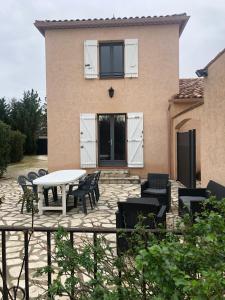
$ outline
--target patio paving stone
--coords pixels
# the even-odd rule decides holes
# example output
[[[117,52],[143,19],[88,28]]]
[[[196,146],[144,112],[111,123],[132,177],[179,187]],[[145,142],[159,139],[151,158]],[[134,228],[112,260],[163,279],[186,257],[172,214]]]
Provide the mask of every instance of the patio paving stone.
[[[118,201],[125,201],[127,197],[140,197],[140,184],[101,184],[100,187],[101,196],[97,206],[93,211],[88,208],[88,214],[85,216],[81,210],[73,209],[69,211],[67,216],[63,216],[58,212],[46,212],[43,216],[35,215],[34,226],[49,227],[56,227],[60,226],[69,227],[91,227],[115,228],[115,213]],[[31,226],[31,215],[27,213],[20,214],[21,204],[17,204],[22,195],[22,191],[14,179],[0,180],[0,197],[4,197],[3,203],[0,207],[0,225],[17,226]],[[8,277],[10,284],[15,284],[20,270],[21,262],[23,255],[23,233],[12,233],[7,235],[7,241]],[[46,265],[46,235],[44,234],[35,232],[31,239],[29,248],[30,262],[29,267],[33,273],[38,267]],[[172,226],[177,218],[177,189],[180,183],[172,182],[172,208],[171,212],[167,214],[168,227]],[[46,285],[46,279],[33,279],[30,275],[31,281],[31,295],[30,299],[33,299],[43,292],[39,287],[33,285],[35,281]],[[84,234],[76,235],[75,236],[76,243],[83,243]],[[112,244],[115,240],[115,235],[111,234],[107,234],[107,239]],[[24,277],[21,278],[21,286],[24,286]],[[92,235],[87,235],[91,239]],[[0,286],[2,285],[0,278]]]

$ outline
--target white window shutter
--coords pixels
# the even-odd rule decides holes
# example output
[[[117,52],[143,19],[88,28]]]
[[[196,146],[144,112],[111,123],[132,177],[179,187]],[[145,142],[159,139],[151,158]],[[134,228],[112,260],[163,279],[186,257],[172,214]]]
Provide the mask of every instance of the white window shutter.
[[[138,39],[126,39],[125,42],[125,77],[138,77]]]
[[[84,74],[85,78],[89,79],[93,79],[98,77],[98,44],[97,40],[85,40],[84,43]]]
[[[81,168],[95,168],[96,166],[96,118],[95,114],[89,113],[85,114],[80,114],[80,162]]]
[[[127,144],[128,152],[128,167],[137,168],[139,168],[144,166],[143,155],[143,114],[144,113],[141,112],[137,113],[128,113],[127,116],[127,130],[128,140],[127,139],[128,146]]]

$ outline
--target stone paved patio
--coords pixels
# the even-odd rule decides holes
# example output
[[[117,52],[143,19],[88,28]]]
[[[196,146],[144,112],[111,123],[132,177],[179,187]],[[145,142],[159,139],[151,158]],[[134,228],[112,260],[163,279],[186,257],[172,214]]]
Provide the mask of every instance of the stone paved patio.
[[[35,226],[56,227],[60,225],[66,227],[88,227],[99,226],[107,228],[115,227],[115,212],[117,208],[117,201],[123,201],[129,196],[134,197],[140,195],[140,185],[132,184],[101,184],[100,187],[101,196],[98,205],[98,207],[93,210],[88,209],[88,215],[86,216],[80,211],[74,209],[68,212],[67,216],[63,216],[56,212],[46,212],[43,216],[35,215]],[[19,226],[31,226],[31,215],[27,213],[20,214],[20,206],[22,205],[17,203],[22,193],[16,181],[12,179],[0,180],[0,197],[4,196],[5,198],[0,208],[0,225]],[[34,233],[30,243],[30,262],[29,267],[31,270],[31,291],[32,297],[36,297],[42,293],[41,289],[37,287],[38,280],[32,279],[32,272],[38,268],[46,265],[46,235],[39,233]],[[23,234],[13,233],[11,234],[7,234],[7,263],[8,267],[7,271],[10,284],[15,284],[19,273],[23,255]],[[172,182],[172,212],[167,214],[168,225],[172,226],[177,216],[177,192],[178,182]],[[40,283],[46,287],[46,279]],[[24,280],[22,277],[21,286],[24,286]],[[114,240],[115,236],[109,236],[110,239]],[[0,286],[2,286],[1,279],[0,281]]]

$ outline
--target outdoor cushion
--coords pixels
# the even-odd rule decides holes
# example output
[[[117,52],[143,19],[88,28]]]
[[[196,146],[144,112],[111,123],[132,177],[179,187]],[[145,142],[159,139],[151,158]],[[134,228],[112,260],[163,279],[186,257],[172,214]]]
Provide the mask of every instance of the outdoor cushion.
[[[155,206],[160,206],[159,202],[157,198],[151,198],[141,197],[137,198],[137,197],[135,198],[127,198],[126,202],[130,203],[134,203],[138,204],[138,203],[150,205]]]
[[[159,189],[149,188],[143,191],[145,194],[150,194],[161,195],[165,195],[167,194],[167,190],[165,189]]]
[[[180,199],[183,203],[185,207],[186,206],[190,211],[190,203],[192,202],[199,201],[203,201],[207,198],[199,196],[198,196],[181,196]]]

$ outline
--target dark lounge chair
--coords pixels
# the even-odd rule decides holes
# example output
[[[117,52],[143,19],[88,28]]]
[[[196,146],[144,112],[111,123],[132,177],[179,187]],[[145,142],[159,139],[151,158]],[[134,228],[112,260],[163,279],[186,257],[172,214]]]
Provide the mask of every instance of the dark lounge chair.
[[[171,184],[169,181],[169,176],[168,174],[150,173],[149,172],[147,180],[141,184],[141,197],[151,197],[155,198],[156,197],[161,205],[166,205],[167,209],[167,213],[170,209],[171,205]]]
[[[118,210],[116,213],[116,228],[125,229],[134,229],[140,220],[140,216],[144,217],[143,221],[143,225],[148,229],[155,229],[161,227],[166,228],[166,206],[161,206],[157,199],[156,199],[150,203],[148,198],[132,198],[124,202],[118,202]],[[118,251],[125,251],[129,248],[129,244],[127,238],[129,239],[130,234],[126,233],[126,238],[117,233],[117,243]]]
[[[178,206],[179,216],[183,217],[187,213],[192,215],[194,219],[194,215],[201,212],[203,208],[203,202],[211,196],[215,196],[217,200],[221,200],[221,199],[225,198],[225,187],[218,183],[214,181],[210,180],[206,188],[195,188],[197,189],[179,188],[178,191]]]

